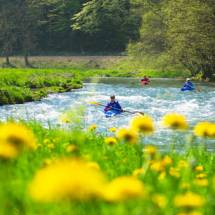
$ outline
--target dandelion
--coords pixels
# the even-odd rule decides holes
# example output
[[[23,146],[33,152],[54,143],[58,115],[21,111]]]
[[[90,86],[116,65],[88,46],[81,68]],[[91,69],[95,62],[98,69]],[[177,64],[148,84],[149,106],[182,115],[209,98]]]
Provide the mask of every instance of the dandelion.
[[[147,135],[147,134],[151,134],[155,130],[154,127],[153,121],[151,117],[147,116],[138,116],[134,117],[131,121],[131,126],[134,130],[135,129],[140,132]]]
[[[118,130],[114,127],[110,127],[112,128],[109,128],[109,131],[114,133],[115,132]]]
[[[209,186],[208,185],[208,180],[204,178],[199,178],[201,179],[198,178],[194,180],[194,184],[198,186],[205,187]]]
[[[76,200],[85,200],[97,197],[101,197],[104,186],[106,182],[103,175],[100,171],[90,168],[86,162],[76,159],[62,159],[64,160],[59,160],[40,170],[36,174],[34,178],[29,187],[29,191],[32,198],[35,200],[43,202],[49,202],[67,199]]]
[[[7,159],[12,159],[16,157],[17,157],[18,152],[17,148],[10,144],[8,144],[0,143],[0,158]]]
[[[70,153],[74,152],[78,150],[78,147],[74,144],[70,144],[66,147],[66,151],[69,153]]]
[[[174,200],[174,204],[176,207],[189,208],[197,208],[203,206],[205,202],[205,199],[201,196],[197,194],[191,192],[187,192],[187,193],[176,196]]]
[[[162,161],[158,161],[160,160],[156,161],[152,161],[150,167],[151,170],[157,172],[162,172],[164,169],[164,165],[163,167]]]
[[[117,137],[121,140],[123,140],[130,143],[135,144],[137,143],[138,139],[138,134],[134,129],[128,128],[120,128],[117,133]]]
[[[167,204],[167,200],[165,196],[161,194],[154,194],[152,197],[152,199],[153,203],[157,205],[157,206],[161,208],[165,208]]]
[[[197,211],[190,211],[188,212],[181,212],[176,215],[203,215],[201,212]]]
[[[200,172],[204,170],[204,167],[201,165],[199,165],[195,167],[195,171],[198,172]]]
[[[163,118],[163,125],[169,128],[174,129],[184,130],[188,128],[188,124],[185,117],[183,115],[176,113],[169,113],[171,114],[166,114]]]
[[[177,168],[181,169],[185,169],[189,167],[189,165],[187,161],[185,160],[180,160],[178,163]]]
[[[93,124],[89,126],[89,131],[95,131],[97,127],[97,125],[95,124]]]
[[[157,150],[157,148],[155,146],[149,145],[144,148],[144,153],[149,154],[147,155],[154,156],[156,154]]]
[[[196,175],[196,178],[201,179],[205,178],[207,175],[203,173],[199,173],[201,174]]]
[[[134,170],[132,174],[134,177],[139,177],[140,175],[144,174],[145,171],[144,168],[140,168],[135,170]]]
[[[194,128],[194,131],[193,131],[196,136],[201,137],[210,137],[214,136],[212,134],[212,127],[213,127],[211,123],[207,122],[202,122],[198,123]]]
[[[71,119],[69,115],[65,113],[61,115],[59,119],[60,122],[63,123],[67,124],[71,122]]]
[[[36,141],[34,136],[32,132],[25,126],[20,124],[14,123],[6,123],[0,125],[0,157],[9,158],[14,158],[25,149],[36,149]]]
[[[110,182],[108,186],[106,188],[104,194],[104,198],[108,201],[113,202],[117,202],[129,199],[138,198],[142,197],[144,194],[144,187],[141,181],[133,177],[125,176],[121,176],[123,177],[119,177]]]
[[[181,177],[180,176],[180,174],[178,170],[178,169],[171,167],[169,171],[169,174],[174,177],[177,178]]]
[[[166,166],[170,166],[173,162],[172,158],[169,156],[167,155],[166,154],[162,160],[163,165],[166,167]]]
[[[105,139],[105,143],[109,145],[113,145],[117,143],[117,142],[116,138],[112,137],[106,137]]]

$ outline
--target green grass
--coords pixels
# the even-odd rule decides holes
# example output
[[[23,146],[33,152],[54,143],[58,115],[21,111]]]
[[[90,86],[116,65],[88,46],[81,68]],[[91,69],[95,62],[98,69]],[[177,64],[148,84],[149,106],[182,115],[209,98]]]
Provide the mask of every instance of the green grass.
[[[153,78],[184,78],[189,76],[189,72],[183,70],[173,71],[175,70],[153,69],[147,69],[139,62],[132,60],[127,57],[117,56],[100,56],[78,57],[80,56],[72,57],[61,57],[32,57],[30,58],[33,68],[25,68],[23,64],[23,59],[19,57],[12,57],[11,62],[12,66],[17,68],[0,68],[0,105],[21,103],[38,100],[46,96],[50,93],[56,93],[65,92],[82,87],[82,83],[85,79],[95,77],[127,77],[140,78],[146,75]],[[0,57],[0,65],[4,66],[4,59]]]
[[[116,145],[110,146],[104,143],[104,136],[95,132],[84,132],[83,130],[69,129],[68,131],[55,128],[45,129],[40,124],[33,122],[29,122],[28,125],[33,131],[37,138],[37,142],[41,145],[36,151],[24,153],[14,160],[10,161],[0,160],[0,214],[21,215],[25,214],[30,215],[40,214],[53,215],[72,214],[81,215],[90,214],[88,215],[103,214],[105,215],[114,214],[124,215],[149,214],[176,214],[183,210],[175,207],[174,202],[175,196],[190,191],[199,195],[205,198],[205,204],[197,210],[205,214],[214,214],[215,208],[214,198],[215,196],[215,177],[214,173],[215,169],[215,156],[213,152],[208,152],[201,147],[202,142],[194,139],[190,142],[193,146],[186,150],[187,143],[184,143],[184,150],[179,153],[171,150],[164,152],[157,152],[157,159],[162,159],[165,155],[169,155],[173,161],[172,165],[164,170],[167,175],[163,180],[159,179],[160,173],[153,171],[147,167],[149,163],[149,158],[146,154],[142,152],[142,148],[145,147],[143,138],[139,144],[139,147],[125,143],[117,143]],[[92,200],[84,202],[76,201],[62,201],[55,203],[39,203],[35,201],[29,196],[28,189],[29,184],[38,169],[43,168],[45,159],[56,159],[64,157],[81,157],[88,160],[97,162],[109,180],[113,179],[119,176],[130,176],[134,170],[143,166],[146,172],[138,177],[143,183],[146,194],[144,198],[136,199],[132,199],[116,203],[109,203],[102,200]],[[179,178],[169,174],[169,170],[172,166],[176,168],[181,160],[187,161],[189,167],[179,169]],[[209,182],[208,186],[200,186],[195,184],[196,175],[200,173],[204,173],[206,178]],[[158,194],[163,195],[166,199],[166,205],[162,207],[152,200],[154,194]],[[66,151],[66,147],[70,144],[75,144],[78,149],[74,152],[70,153]],[[194,170],[197,165],[202,165],[204,170],[198,173]],[[53,149],[48,148],[47,141],[55,146]],[[182,188],[182,183],[187,183],[190,187]],[[191,211],[191,209],[186,209],[186,211]],[[143,161],[140,165],[140,163],[143,157]]]

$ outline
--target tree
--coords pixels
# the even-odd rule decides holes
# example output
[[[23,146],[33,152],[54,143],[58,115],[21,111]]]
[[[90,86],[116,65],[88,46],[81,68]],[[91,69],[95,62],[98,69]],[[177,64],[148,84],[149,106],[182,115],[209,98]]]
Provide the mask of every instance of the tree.
[[[16,23],[16,13],[17,7],[15,3],[15,1],[12,1],[0,0],[0,44],[2,51],[2,55],[6,57],[6,65],[10,65],[10,61],[9,59],[10,55],[12,55],[14,50],[16,46],[17,40],[17,33],[18,29]]]
[[[137,15],[132,13],[130,2],[129,0],[93,0],[84,4],[82,10],[73,17],[72,22],[73,20],[72,26],[73,30],[81,32],[89,36],[94,46],[96,42],[97,47],[99,47],[104,50],[123,50],[129,40],[135,40],[138,36],[138,29],[140,25],[140,19]]]
[[[189,70],[193,76],[198,73],[202,73],[204,78],[208,77],[213,78],[215,74],[215,15],[215,6],[212,0],[204,0],[206,1],[198,0],[177,0],[173,1],[169,0],[134,0],[136,4],[140,4],[142,8],[142,24],[140,32],[140,40],[136,43],[129,45],[128,49],[130,54],[136,56],[140,56],[144,59],[154,62],[154,64],[162,60],[162,64],[167,68],[167,64],[175,66],[176,65],[180,65]]]

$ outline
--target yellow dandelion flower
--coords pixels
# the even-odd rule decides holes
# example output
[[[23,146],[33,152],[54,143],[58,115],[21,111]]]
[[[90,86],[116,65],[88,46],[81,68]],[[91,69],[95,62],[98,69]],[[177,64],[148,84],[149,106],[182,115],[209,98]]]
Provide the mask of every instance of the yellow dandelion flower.
[[[206,178],[207,175],[205,173],[199,173],[201,174],[197,174],[196,177],[196,178],[201,179]]]
[[[112,137],[106,137],[105,139],[105,143],[109,145],[113,145],[117,143],[117,142],[116,138]]]
[[[215,138],[215,124],[213,123],[211,123],[209,127],[209,137],[211,138]]]
[[[76,159],[65,159],[56,161],[48,166],[38,171],[35,176],[29,187],[29,192],[32,198],[35,200],[43,202],[49,202],[67,199],[76,200],[85,200],[97,197],[101,197],[103,189],[106,184],[103,174],[99,171],[89,167],[87,163],[83,161]]]
[[[196,136],[203,137],[208,137],[209,135],[209,131],[210,123],[208,122],[201,122],[197,124],[194,129],[194,133]]]
[[[195,167],[195,171],[198,172],[200,172],[204,170],[204,167],[201,165],[199,165]]]
[[[185,160],[180,160],[178,163],[177,168],[181,169],[185,169],[189,167],[189,165],[187,161]]]
[[[117,134],[116,134],[118,138],[118,139],[123,140],[130,143],[135,144],[137,143],[138,139],[138,134],[134,129],[128,128],[120,128],[117,132]]]
[[[176,215],[203,215],[201,212],[197,211],[190,211],[188,212],[181,212]]]
[[[95,124],[93,124],[89,126],[89,131],[95,131],[97,127],[97,125]]]
[[[173,161],[171,157],[169,155],[165,155],[163,159],[162,158],[162,163],[165,167],[168,166],[172,165]]]
[[[139,177],[140,175],[144,174],[145,171],[144,168],[140,168],[135,170],[134,170],[132,174],[134,177]]]
[[[110,127],[112,128],[109,128],[109,131],[114,133],[115,132],[118,130],[114,127]]]
[[[152,156],[154,156],[157,152],[157,148],[155,146],[149,145],[144,148],[144,153],[148,154]]]
[[[158,161],[152,161],[150,167],[151,170],[157,172],[162,172],[164,169],[164,165],[163,167],[162,161],[156,160]]]
[[[20,124],[14,123],[8,123],[0,125],[0,141],[5,143],[11,144],[19,148],[21,147],[21,148],[25,147],[26,148],[35,149],[36,147],[36,141],[32,131],[25,126]]]
[[[167,204],[167,200],[165,196],[161,194],[154,194],[152,197],[152,199],[153,203],[157,205],[157,206],[161,208],[165,208]]]
[[[28,128],[23,125],[15,123],[5,123],[0,125],[0,157],[7,158],[7,159],[14,158],[25,149],[36,149],[36,141],[34,136],[32,132]]]
[[[60,122],[63,123],[67,124],[71,122],[71,117],[67,114],[65,113],[61,115],[59,119]]]
[[[133,177],[126,176],[122,176],[115,179],[111,182],[109,184],[106,188],[104,194],[104,198],[108,201],[113,202],[117,202],[129,199],[138,198],[142,197],[144,194],[144,187],[141,181]]]
[[[16,157],[17,157],[18,153],[18,150],[14,145],[10,144],[5,143],[7,144],[5,144],[0,142],[0,158],[7,159],[12,159]]]
[[[147,135],[148,134],[150,134],[154,132],[155,128],[154,129],[154,124],[152,118],[148,116],[144,116],[140,115],[142,116],[137,116],[132,119],[131,122],[131,126],[134,130],[135,129],[140,132]]]
[[[164,126],[169,128],[174,129],[184,130],[188,128],[188,124],[185,117],[183,115],[176,113],[169,113],[171,114],[166,114],[163,118],[163,124]]]
[[[181,208],[179,207],[186,208],[191,208],[202,207],[204,205],[205,201],[205,199],[201,196],[197,194],[191,192],[187,192],[187,193],[176,196],[174,200],[174,204],[175,206]]]
[[[160,181],[164,180],[166,177],[166,173],[167,172],[163,171],[159,174],[158,178]]]
[[[169,171],[169,174],[174,177],[177,178],[181,177],[180,176],[180,174],[178,170],[179,169],[177,169],[173,167],[171,167]]]
[[[68,146],[67,144],[66,150],[69,154],[70,153],[74,152],[78,150],[78,147],[74,144],[69,144]]]
[[[204,178],[200,178],[202,179],[195,179],[194,182],[195,185],[203,187],[207,187],[208,185],[208,180]]]

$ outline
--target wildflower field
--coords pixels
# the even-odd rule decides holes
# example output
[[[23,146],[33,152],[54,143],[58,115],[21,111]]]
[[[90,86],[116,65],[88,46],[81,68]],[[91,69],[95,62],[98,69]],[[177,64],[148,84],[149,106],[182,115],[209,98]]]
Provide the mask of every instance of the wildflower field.
[[[144,144],[144,137],[157,132],[153,120],[150,116],[136,115],[129,124],[121,128],[109,128],[105,134],[97,133],[97,125],[93,125],[86,129],[82,129],[78,126],[70,126],[70,120],[64,121],[68,128],[53,127],[45,128],[36,122],[19,122],[9,121],[0,124],[0,214],[74,214],[173,214],[188,215],[215,214],[215,156],[213,152],[207,151],[207,141],[215,139],[215,124],[211,122],[199,122],[193,128],[189,125],[185,117],[176,113],[164,115],[162,124],[167,129],[171,129],[173,134],[177,132],[183,132],[186,140],[181,151],[176,150],[172,141],[169,151],[163,151],[159,147]]]

